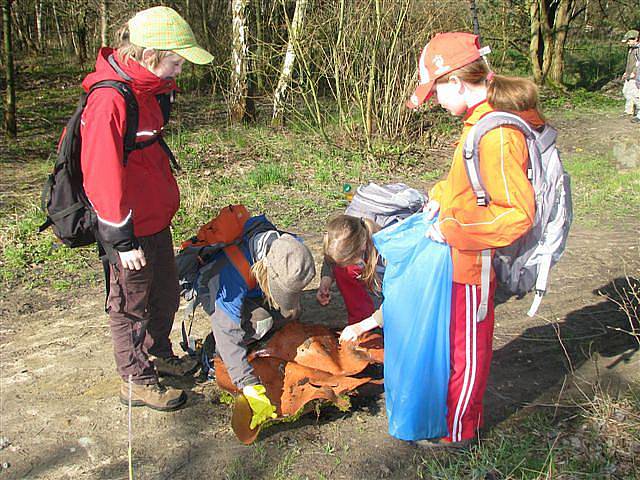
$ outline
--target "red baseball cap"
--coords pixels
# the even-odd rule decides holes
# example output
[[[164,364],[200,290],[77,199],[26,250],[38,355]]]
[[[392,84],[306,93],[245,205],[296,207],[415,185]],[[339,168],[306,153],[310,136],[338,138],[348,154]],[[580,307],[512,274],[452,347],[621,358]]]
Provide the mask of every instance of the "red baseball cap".
[[[490,51],[487,47],[481,49],[479,43],[478,36],[470,33],[462,32],[437,33],[422,51],[419,61],[419,84],[414,93],[406,103],[408,108],[416,108],[424,103],[432,96],[434,85],[437,79],[476,60]]]

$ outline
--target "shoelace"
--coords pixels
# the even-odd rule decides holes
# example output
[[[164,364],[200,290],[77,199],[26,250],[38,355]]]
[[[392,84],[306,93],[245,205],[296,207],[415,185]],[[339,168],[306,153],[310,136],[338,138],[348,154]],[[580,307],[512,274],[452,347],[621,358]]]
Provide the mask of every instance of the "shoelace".
[[[166,388],[164,385],[160,384],[156,384],[156,387],[159,393],[165,393],[167,389]]]

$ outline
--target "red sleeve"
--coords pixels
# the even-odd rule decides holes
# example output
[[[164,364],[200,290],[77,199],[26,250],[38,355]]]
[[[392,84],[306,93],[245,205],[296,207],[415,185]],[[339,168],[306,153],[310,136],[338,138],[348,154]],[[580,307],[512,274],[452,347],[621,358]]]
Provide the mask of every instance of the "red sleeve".
[[[123,161],[123,141],[126,129],[126,108],[124,98],[113,88],[102,88],[95,91],[90,95],[81,120],[81,136],[82,140],[81,161],[85,191],[98,216],[99,220],[115,225],[129,221],[131,209],[125,196],[126,179]]]

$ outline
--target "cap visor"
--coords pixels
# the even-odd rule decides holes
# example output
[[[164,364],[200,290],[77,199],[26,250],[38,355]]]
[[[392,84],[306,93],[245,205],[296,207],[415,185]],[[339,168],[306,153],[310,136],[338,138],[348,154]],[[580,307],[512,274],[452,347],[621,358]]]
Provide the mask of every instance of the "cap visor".
[[[179,55],[189,62],[200,65],[211,63],[214,57],[208,52],[202,48],[197,46],[181,49],[171,50]]]
[[[433,95],[433,91],[432,91],[435,81],[432,81],[425,84],[418,85],[414,93],[411,97],[406,103],[406,106],[411,109],[415,109],[424,103]]]

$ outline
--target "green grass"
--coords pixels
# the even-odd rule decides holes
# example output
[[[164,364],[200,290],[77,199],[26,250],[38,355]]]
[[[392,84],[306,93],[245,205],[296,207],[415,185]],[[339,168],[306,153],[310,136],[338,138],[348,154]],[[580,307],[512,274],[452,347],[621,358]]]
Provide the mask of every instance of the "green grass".
[[[416,467],[417,477],[437,480],[466,478],[535,479],[614,478],[638,478],[640,467],[634,460],[634,449],[639,446],[640,428],[637,413],[640,409],[640,398],[632,390],[620,398],[611,397],[599,391],[591,398],[564,412],[562,418],[556,416],[553,408],[539,409],[522,413],[491,433],[487,438],[467,451],[446,455],[424,454]],[[617,422],[614,418],[626,418],[626,422]]]
[[[636,218],[640,209],[640,168],[619,171],[610,157],[585,154],[574,154],[564,159],[564,165],[572,179],[572,191],[575,219],[587,225],[614,225],[619,222],[621,218],[628,217]]]
[[[9,217],[2,229],[0,239],[2,247],[2,255],[0,265],[0,281],[4,284],[13,284],[20,280],[24,280],[24,286],[33,287],[50,284],[55,290],[65,290],[73,286],[74,282],[91,283],[95,281],[98,271],[97,266],[97,255],[95,247],[79,249],[71,249],[64,247],[57,242],[51,230],[39,234],[37,230],[43,219],[38,209],[33,207]]]
[[[247,174],[246,181],[248,187],[259,190],[268,186],[276,186],[280,185],[285,186],[290,186],[292,181],[292,169],[290,165],[279,163],[267,163],[258,165],[251,171]]]
[[[540,95],[542,108],[543,112],[556,112],[565,116],[588,112],[602,112],[621,111],[624,101],[619,98],[613,98],[598,92],[593,92],[580,88],[564,92],[553,91],[548,89],[543,89]]]

